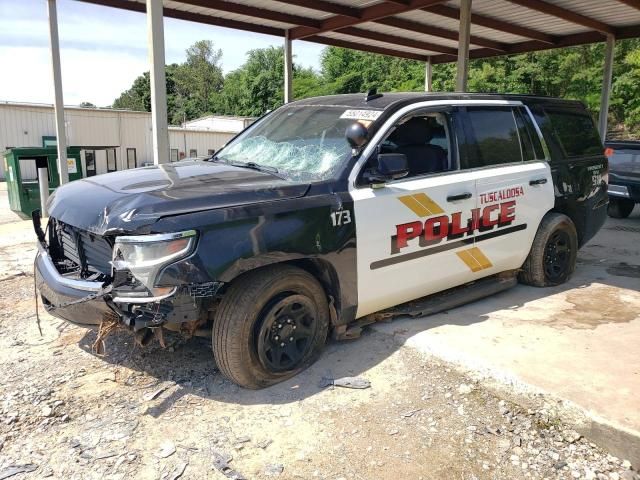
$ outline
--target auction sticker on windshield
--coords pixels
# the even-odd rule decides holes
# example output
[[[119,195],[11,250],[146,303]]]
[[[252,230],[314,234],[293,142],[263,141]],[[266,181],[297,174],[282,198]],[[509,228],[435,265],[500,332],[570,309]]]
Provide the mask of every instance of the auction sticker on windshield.
[[[377,119],[383,112],[380,110],[347,110],[339,117],[342,119],[366,120],[370,120],[372,121]]]

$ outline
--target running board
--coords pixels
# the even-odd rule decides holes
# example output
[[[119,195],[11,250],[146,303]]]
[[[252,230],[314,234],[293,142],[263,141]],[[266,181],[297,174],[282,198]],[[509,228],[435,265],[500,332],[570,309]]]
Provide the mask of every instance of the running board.
[[[428,296],[368,315],[334,332],[334,338],[338,340],[358,339],[364,326],[383,321],[390,321],[394,318],[404,316],[413,318],[431,315],[455,308],[487,297],[508,289],[517,284],[517,271],[508,271],[456,287]]]

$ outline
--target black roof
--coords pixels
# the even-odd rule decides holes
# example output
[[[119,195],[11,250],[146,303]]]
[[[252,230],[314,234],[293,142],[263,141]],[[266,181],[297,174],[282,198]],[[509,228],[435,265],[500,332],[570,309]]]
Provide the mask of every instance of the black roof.
[[[309,98],[294,102],[290,105],[313,105],[338,106],[354,108],[386,110],[416,102],[428,100],[514,100],[521,101],[526,104],[539,103],[560,103],[577,107],[585,107],[582,102],[551,97],[517,94],[479,93],[420,92],[419,92],[387,92],[367,102],[365,93],[334,95]]]

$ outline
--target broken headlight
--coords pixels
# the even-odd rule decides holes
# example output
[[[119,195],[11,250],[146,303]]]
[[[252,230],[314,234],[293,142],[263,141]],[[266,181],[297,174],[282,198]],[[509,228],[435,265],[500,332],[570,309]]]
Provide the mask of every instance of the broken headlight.
[[[186,257],[193,251],[196,241],[197,233],[194,229],[182,232],[133,236],[122,236],[116,237],[113,254],[112,264],[115,270],[128,270],[132,276],[148,289],[153,294],[157,289],[154,285],[160,270],[169,264]]]

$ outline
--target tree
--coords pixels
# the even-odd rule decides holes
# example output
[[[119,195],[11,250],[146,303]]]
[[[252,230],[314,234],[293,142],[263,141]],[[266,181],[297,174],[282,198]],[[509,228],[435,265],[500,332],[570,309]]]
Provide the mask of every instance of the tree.
[[[150,90],[150,77],[149,72],[145,72],[135,79],[131,87],[120,95],[113,103],[113,108],[134,110],[141,111],[151,111]]]
[[[215,97],[222,87],[223,77],[220,65],[221,51],[213,49],[213,43],[207,40],[203,40],[196,43],[187,49],[187,59],[185,63],[167,65],[165,72],[166,80],[168,122],[172,124],[180,124],[185,118],[190,119],[212,112],[215,104]],[[113,103],[113,108],[118,108],[142,111],[151,111],[150,76],[149,72],[144,72],[141,76],[137,77],[130,88],[121,94]]]
[[[214,48],[213,42],[209,40],[200,40],[186,50],[187,57],[186,62],[178,66],[175,72],[174,79],[180,106],[184,116],[191,118],[213,112],[215,101],[215,95],[221,91],[224,79],[221,65],[222,51]]]
[[[283,104],[284,98],[284,52],[282,47],[269,47],[249,51],[247,61],[238,69],[229,73],[225,79],[224,86],[217,102],[216,109],[218,113],[233,115],[258,116]],[[321,78],[311,69],[301,68],[293,64],[293,76],[294,98],[301,98],[331,93],[324,85]]]
[[[186,62],[167,66],[167,88],[168,120],[174,124],[210,113],[256,116],[283,104],[284,63],[283,49],[274,47],[251,50],[244,65],[224,77],[221,68],[222,53],[210,41],[202,40],[188,48]],[[588,45],[470,61],[468,90],[475,92],[525,93],[582,100],[596,116],[600,103],[604,44]],[[424,85],[425,63],[421,62],[328,46],[322,53],[320,72],[293,64],[293,86],[295,99],[330,94],[363,92],[375,86],[379,91],[423,91]],[[640,39],[617,41],[610,113],[612,126],[640,135]],[[113,107],[150,111],[150,88],[148,71],[137,78],[129,88],[114,101]],[[451,63],[435,65],[433,69],[433,85],[435,91],[454,91],[457,67]]]

